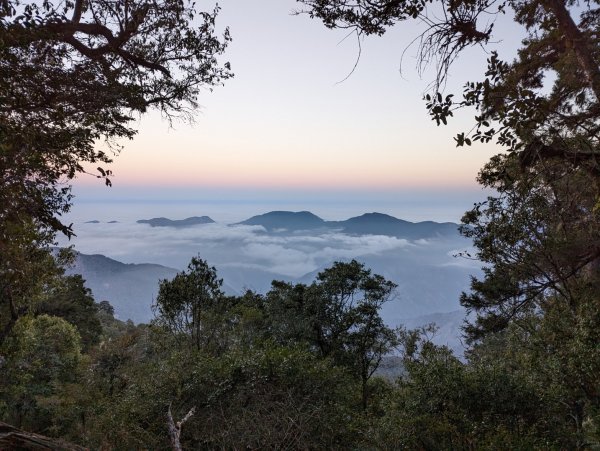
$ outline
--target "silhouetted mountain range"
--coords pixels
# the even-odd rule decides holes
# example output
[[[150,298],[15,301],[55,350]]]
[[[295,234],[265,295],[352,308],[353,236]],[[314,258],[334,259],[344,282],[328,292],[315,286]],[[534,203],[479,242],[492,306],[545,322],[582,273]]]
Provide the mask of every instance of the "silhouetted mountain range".
[[[341,232],[354,235],[384,235],[410,239],[421,239],[442,236],[458,235],[458,224],[448,222],[442,223],[427,221],[415,223],[399,219],[389,215],[375,212],[365,214],[342,221],[326,221],[310,212],[306,211],[297,212],[283,211],[274,211],[260,215],[254,216],[235,225],[261,225],[269,232],[290,232],[302,230],[327,229],[335,229]]]
[[[294,212],[290,211],[273,211],[255,216],[232,225],[256,225],[264,227],[267,232],[274,233],[286,233],[310,230],[334,230],[353,235],[383,235],[414,240],[428,238],[458,235],[458,224],[449,222],[441,223],[431,221],[413,222],[402,220],[389,215],[375,212],[365,214],[342,221],[326,221],[309,211]],[[137,223],[148,224],[152,227],[173,227],[178,228],[204,224],[215,223],[213,219],[207,216],[193,217],[180,220],[173,220],[164,217],[138,220]]]
[[[214,220],[207,216],[203,216],[199,217],[195,216],[180,220],[172,220],[164,217],[138,220],[137,223],[144,224],[148,224],[152,227],[177,227],[175,228],[187,227],[201,224],[205,224],[214,223]]]
[[[287,211],[273,211],[260,215],[254,216],[248,219],[233,225],[258,225],[263,226],[268,232],[279,231],[284,231],[309,230],[327,227],[327,222],[321,218],[308,211],[295,212]]]
[[[429,221],[419,222],[415,223],[399,219],[389,215],[373,212],[375,213],[367,213],[344,221],[334,222],[328,222],[330,226],[339,226],[344,233],[355,234],[387,235],[401,238],[416,239],[429,238],[439,236],[458,235],[458,225],[450,222],[440,223]]]

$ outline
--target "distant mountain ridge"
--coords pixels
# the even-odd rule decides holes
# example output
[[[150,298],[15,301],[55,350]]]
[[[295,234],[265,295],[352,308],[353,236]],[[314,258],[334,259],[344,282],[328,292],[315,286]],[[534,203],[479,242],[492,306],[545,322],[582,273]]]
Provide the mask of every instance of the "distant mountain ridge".
[[[341,221],[327,221],[308,211],[272,211],[259,215],[253,216],[243,221],[231,225],[240,225],[263,226],[268,233],[281,233],[314,230],[333,230],[352,235],[383,235],[415,240],[420,239],[458,235],[458,224],[450,222],[441,223],[432,221],[412,222],[404,220],[385,214],[376,212],[368,213]],[[163,217],[137,220],[139,224],[148,224],[152,227],[169,227],[180,228],[203,224],[216,223],[213,219],[207,216],[195,216],[184,219],[174,220]]]
[[[162,217],[149,219],[142,219],[137,221],[137,223],[144,224],[148,224],[152,227],[173,227],[177,228],[186,227],[203,224],[208,224],[216,222],[211,218],[206,216],[197,217],[199,216],[195,216],[180,220],[173,220],[166,218]]]
[[[399,219],[389,215],[375,212],[365,214],[342,221],[326,221],[312,213],[307,211],[294,212],[288,211],[274,211],[252,217],[233,225],[259,225],[264,227],[268,232],[325,229],[335,229],[341,232],[354,235],[384,235],[410,239],[420,239],[444,236],[458,235],[458,224],[449,222],[441,223],[430,221],[419,222],[415,223]]]
[[[76,257],[73,265],[66,269],[66,274],[80,274],[84,278],[86,287],[90,289],[96,301],[108,300],[115,309],[116,316],[122,320],[130,319],[137,323],[148,322],[153,318],[151,307],[158,293],[159,283],[163,279],[171,280],[179,271],[173,268],[153,263],[127,264],[100,254],[86,254],[75,252]],[[221,288],[228,295],[239,294],[225,282]]]
[[[85,285],[92,290],[93,296],[97,301],[108,300],[115,309],[118,318],[124,320],[131,319],[136,322],[147,322],[153,317],[150,307],[158,292],[159,281],[163,279],[171,279],[178,273],[176,269],[156,264],[126,264],[100,254],[89,255],[76,252],[75,264],[67,269],[66,274],[81,274],[85,280]]]
[[[344,221],[334,222],[328,222],[332,225],[339,225],[344,233],[354,234],[386,235],[400,238],[419,239],[428,238],[439,236],[458,235],[458,224],[449,222],[441,223],[430,221],[419,222],[415,223],[399,219],[389,215],[375,212],[354,217]]]
[[[258,225],[262,226],[268,231],[286,230],[290,231],[301,230],[311,230],[326,227],[328,222],[308,211],[293,212],[291,211],[272,211],[267,213],[255,216],[233,225]]]

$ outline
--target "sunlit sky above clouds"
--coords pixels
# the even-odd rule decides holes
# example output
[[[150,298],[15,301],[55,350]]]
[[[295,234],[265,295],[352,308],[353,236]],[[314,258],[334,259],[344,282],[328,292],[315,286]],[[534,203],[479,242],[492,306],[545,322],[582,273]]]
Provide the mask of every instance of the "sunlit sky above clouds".
[[[447,127],[438,127],[429,120],[422,97],[433,76],[431,70],[420,78],[415,68],[416,47],[409,48],[404,56],[401,75],[399,70],[403,51],[418,34],[420,26],[408,23],[396,28],[382,38],[374,37],[362,40],[362,55],[356,69],[348,78],[358,54],[358,40],[343,30],[327,30],[319,21],[289,14],[300,6],[291,0],[222,0],[218,26],[229,25],[233,40],[223,59],[231,62],[236,77],[212,92],[205,92],[200,99],[201,108],[193,125],[175,123],[173,129],[154,112],[139,120],[139,133],[133,141],[125,143],[125,149],[112,165],[114,188],[105,190],[95,178],[82,177],[75,187],[76,203],[101,199],[108,202],[131,198],[201,198],[206,200],[277,196],[282,201],[288,196],[292,207],[302,198],[352,199],[358,194],[389,200],[420,194],[449,196],[454,190],[467,200],[465,193],[475,193],[464,209],[483,196],[474,181],[478,170],[497,150],[492,145],[461,149],[455,148],[452,136],[472,126],[472,111],[461,114]],[[480,48],[465,54],[454,66],[447,90],[460,93],[463,82],[481,76],[486,55]],[[506,33],[513,41],[500,43],[498,47],[515,48],[519,33]],[[211,8],[208,2],[198,2],[201,8]]]

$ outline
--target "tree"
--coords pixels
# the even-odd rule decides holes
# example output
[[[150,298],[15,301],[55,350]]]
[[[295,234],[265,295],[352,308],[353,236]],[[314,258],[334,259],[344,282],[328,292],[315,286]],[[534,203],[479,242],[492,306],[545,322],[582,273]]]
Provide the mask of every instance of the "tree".
[[[473,280],[471,293],[462,297],[463,305],[480,313],[479,323],[469,328],[470,336],[475,340],[483,334],[502,330],[507,324],[540,309],[549,295],[556,301],[560,299],[573,312],[577,311],[592,293],[597,293],[599,279],[595,268],[598,257],[597,248],[600,243],[600,226],[597,209],[598,189],[595,177],[560,159],[545,160],[542,168],[524,168],[515,155],[496,156],[484,168],[480,176],[480,183],[496,190],[499,194],[478,205],[464,216],[462,231],[465,236],[472,238],[478,250],[476,257],[486,264],[483,280]]]
[[[361,382],[361,402],[364,410],[367,406],[369,390],[368,383],[385,355],[393,349],[396,343],[396,335],[383,321],[379,313],[381,306],[392,298],[396,285],[379,275],[374,275],[359,262],[353,260],[347,263],[337,262],[317,275],[317,280],[309,286],[298,284],[294,285],[281,282],[274,282],[271,291],[266,295],[267,312],[271,319],[271,330],[274,337],[283,343],[306,343],[318,355],[324,358],[330,358],[337,364],[348,368]]]
[[[544,303],[542,313],[532,313],[526,318],[522,316],[518,322],[511,322],[503,331],[487,335],[471,348],[468,354],[471,365],[476,368],[490,368],[503,377],[514,377],[522,380],[528,388],[528,396],[538,400],[536,404],[544,406],[536,421],[539,431],[552,430],[551,434],[563,448],[586,449],[597,445],[600,439],[599,430],[600,420],[597,395],[599,389],[598,376],[600,369],[600,361],[597,344],[599,339],[597,310],[593,303],[581,303],[589,311],[574,315],[565,303],[550,297]]]
[[[82,350],[86,352],[94,345],[99,342],[102,331],[100,320],[98,317],[99,306],[95,303],[90,289],[85,287],[83,278],[79,275],[64,276],[58,286],[48,291],[45,298],[36,309],[36,314],[45,314],[60,317],[64,319],[76,327],[81,337]]]
[[[334,360],[352,368],[361,381],[362,393],[361,400],[363,409],[366,409],[368,400],[368,382],[380,364],[382,357],[391,351],[396,343],[395,334],[383,321],[379,314],[380,307],[393,296],[396,285],[379,275],[372,275],[370,270],[364,268],[364,266],[353,259],[350,263],[337,262],[317,275],[317,281],[314,288],[318,294],[316,298],[308,298],[317,304],[311,306],[316,314],[313,320],[313,326],[316,333],[316,341],[324,355],[331,355]]]
[[[0,203],[4,206],[0,218],[2,223],[14,223],[30,216],[42,227],[71,234],[71,227],[60,222],[56,216],[68,210],[71,201],[66,183],[84,170],[84,163],[106,164],[111,161],[110,152],[95,145],[102,140],[115,151],[116,139],[133,137],[136,131],[130,125],[137,115],[155,107],[170,118],[190,115],[201,87],[218,85],[231,76],[228,62],[221,66],[217,59],[231,39],[227,29],[220,39],[216,34],[215,24],[218,8],[209,12],[196,12],[193,2],[176,0],[148,1],[144,0],[107,2],[100,0],[62,2],[24,2],[9,0],[0,3],[0,174],[1,178]],[[99,168],[98,175],[109,181],[110,171]]]
[[[156,322],[167,327],[174,334],[187,336],[194,347],[198,349],[204,346],[212,346],[217,338],[215,328],[211,326],[210,315],[212,310],[218,307],[224,296],[221,290],[222,280],[217,278],[216,269],[208,266],[207,262],[199,258],[194,257],[188,266],[188,270],[178,273],[171,281],[165,280],[161,281],[158,294],[154,308],[156,316]]]
[[[354,410],[356,384],[344,369],[334,366],[330,360],[319,358],[305,349],[275,345],[238,350],[229,348],[219,355],[212,355],[203,349],[182,349],[172,345],[173,336],[162,336],[163,343],[155,343],[155,349],[170,345],[162,352],[146,354],[145,358],[131,361],[120,369],[123,379],[119,391],[106,401],[97,415],[90,420],[92,431],[90,444],[92,448],[116,446],[131,448],[143,446],[159,449],[169,448],[169,436],[165,421],[165,414],[170,404],[174,418],[183,417],[192,405],[197,407],[195,413],[183,427],[180,438],[183,449],[234,449],[242,446],[254,449],[347,448],[358,439],[357,426],[360,418]]]
[[[66,2],[5,0],[0,3],[0,206],[0,344],[21,315],[33,308],[39,293],[60,270],[52,260],[51,246],[57,232],[72,236],[72,226],[62,223],[60,216],[68,211],[71,205],[70,182],[76,175],[87,171],[85,164],[99,164],[98,173],[109,184],[110,170],[102,168],[119,149],[118,139],[131,139],[137,131],[131,125],[137,116],[153,108],[159,110],[169,118],[190,117],[201,88],[218,85],[231,76],[229,63],[220,64],[218,60],[230,40],[228,29],[219,37],[214,29],[218,11],[196,12],[194,4],[188,0],[134,1],[75,0]]]
[[[35,317],[24,317],[19,319],[10,338],[3,347],[2,352],[6,357],[0,370],[0,391],[2,402],[0,415],[12,423],[30,430],[45,431],[61,423],[61,417],[54,414],[55,397],[61,386],[76,379],[78,365],[81,359],[80,348],[80,338],[76,328],[63,319],[46,315]]]
[[[400,329],[399,334],[403,371],[395,386],[379,402],[382,407],[380,415],[371,418],[369,447],[379,449],[587,449],[596,445],[594,417],[586,417],[583,428],[577,425],[564,403],[568,398],[562,396],[566,391],[557,388],[563,381],[559,379],[540,379],[539,362],[530,359],[528,334],[514,324],[501,333],[488,336],[472,350],[468,363],[457,359],[447,347],[434,345],[431,340],[436,331],[434,324],[414,330]],[[554,366],[556,362],[547,354],[548,360],[543,364],[561,371]]]
[[[60,277],[64,272],[60,265],[69,262],[68,252],[60,252],[56,256],[48,247],[53,238],[53,233],[40,231],[38,227],[29,220],[22,223],[0,223],[0,347],[7,338],[19,319],[29,313],[33,313],[36,307],[44,298],[47,292],[52,286],[60,283]]]
[[[42,245],[36,238],[43,237],[34,227],[29,227],[29,233],[24,235],[25,225],[11,244],[4,248],[6,252],[0,256],[0,331],[0,345],[7,339],[19,318],[28,315],[36,316],[45,314],[60,317],[77,327],[85,351],[98,342],[101,332],[101,324],[97,315],[98,307],[95,303],[90,290],[84,286],[84,280],[78,275],[65,277],[63,266],[71,262],[72,255],[68,249],[54,251]]]

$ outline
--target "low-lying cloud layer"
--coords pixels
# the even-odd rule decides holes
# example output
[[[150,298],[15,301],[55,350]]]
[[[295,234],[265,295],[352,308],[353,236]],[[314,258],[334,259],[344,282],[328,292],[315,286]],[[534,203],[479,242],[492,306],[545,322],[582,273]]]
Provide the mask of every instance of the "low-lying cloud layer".
[[[145,224],[129,223],[100,224],[82,224],[77,227],[77,237],[73,239],[76,249],[84,253],[99,253],[127,263],[156,263],[181,269],[185,267],[193,255],[199,255],[213,265],[253,267],[291,277],[300,277],[334,260],[354,258],[369,255],[379,255],[393,251],[400,252],[406,249],[420,247],[427,249],[427,245],[411,243],[406,240],[393,237],[372,235],[352,236],[336,232],[305,232],[288,235],[280,234],[267,234],[262,226],[232,226],[221,224],[209,224],[177,229],[165,227],[151,227]]]
[[[468,241],[457,236],[413,241],[385,235],[351,235],[332,230],[306,231],[291,233],[267,233],[263,227],[242,225],[234,226],[216,223],[183,228],[153,227],[143,224],[121,222],[112,224],[80,224],[76,226],[77,236],[70,244],[75,244],[75,249],[85,254],[101,254],[125,263],[155,263],[181,270],[187,266],[191,258],[198,255],[216,267],[229,292],[242,292],[245,288],[266,293],[272,280],[277,279],[310,283],[318,272],[335,261],[357,259],[373,271],[398,284],[397,299],[383,308],[389,323],[396,323],[402,318],[437,312],[450,312],[460,307],[458,301],[461,291],[468,289],[470,275],[478,273],[479,263],[454,256],[468,246]]]

